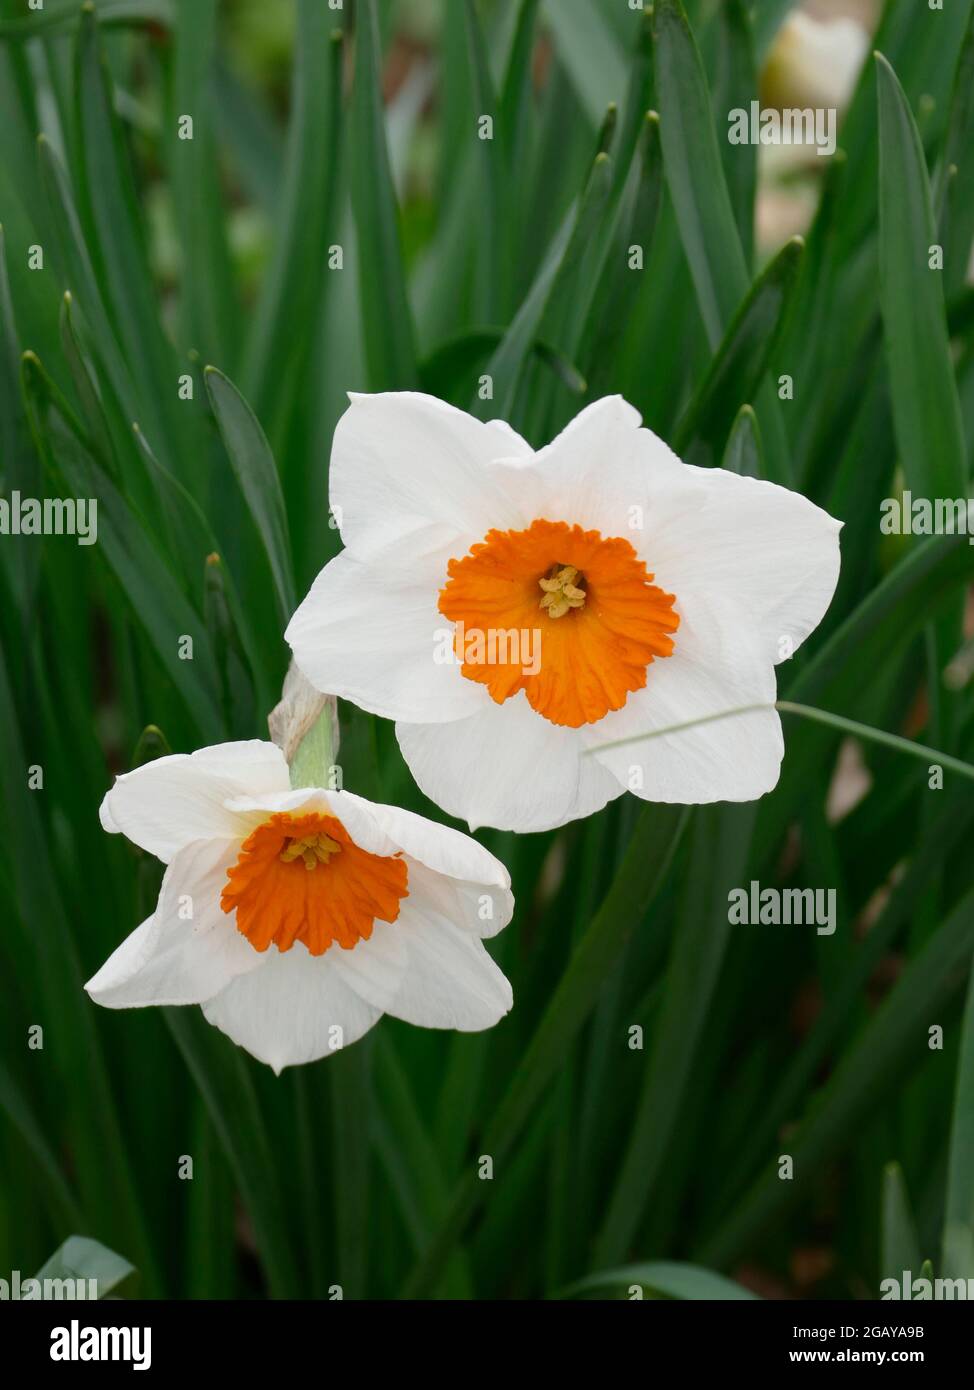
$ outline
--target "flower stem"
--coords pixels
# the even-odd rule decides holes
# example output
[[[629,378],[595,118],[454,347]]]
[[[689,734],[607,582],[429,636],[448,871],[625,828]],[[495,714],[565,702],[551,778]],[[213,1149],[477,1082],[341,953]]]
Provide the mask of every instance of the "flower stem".
[[[953,757],[931,747],[813,707],[787,701],[779,701],[773,704],[754,704],[738,707],[648,732],[644,734],[592,747],[586,750],[588,755],[675,733],[706,724],[756,711],[775,709],[779,712],[793,714],[834,728],[855,737],[891,748],[917,758],[934,762],[947,769],[974,780],[974,764]]]

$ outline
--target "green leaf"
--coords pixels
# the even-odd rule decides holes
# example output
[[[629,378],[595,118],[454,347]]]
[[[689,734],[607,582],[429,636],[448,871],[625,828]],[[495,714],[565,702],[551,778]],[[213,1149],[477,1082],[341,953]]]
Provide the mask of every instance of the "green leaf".
[[[342,133],[341,68],[344,46],[342,31],[333,28],[337,14],[313,0],[300,0],[297,11],[298,30],[283,191],[274,218],[275,236],[273,256],[263,282],[244,372],[245,391],[260,417],[279,428],[302,381],[317,320],[317,309],[326,280],[327,246],[340,240],[337,195]]]
[[[423,1118],[418,1109],[409,1079],[387,1034],[380,1034],[377,1040],[376,1075],[376,1112],[377,1148],[400,1202],[404,1220],[409,1227],[416,1254],[422,1251],[437,1221],[442,1218],[447,1194],[438,1154],[432,1143]],[[441,1286],[443,1297],[470,1298],[473,1294],[470,1267],[464,1252],[459,1251],[454,1257]]]
[[[95,451],[115,484],[119,484],[120,476],[109,422],[92,372],[79,339],[74,318],[73,300],[70,291],[65,291],[62,302],[61,325],[61,339],[64,352]]]
[[[855,954],[847,961],[840,984],[833,989],[801,1048],[768,1097],[727,1178],[726,1195],[728,1201],[735,1197],[742,1182],[760,1163],[782,1125],[789,1120],[826,1058],[847,1030],[857,1004],[883,960],[918,910],[924,891],[974,823],[974,811],[966,785],[950,789],[940,813],[889,896],[878,920],[872,925]]]
[[[87,0],[87,5],[80,5],[78,0],[47,0],[43,7],[21,17],[0,19],[0,39],[26,40],[36,36],[75,28],[83,16],[82,11],[86,9],[94,10],[100,23],[121,25],[152,24],[170,25],[172,18],[172,0]]]
[[[92,237],[90,244],[93,263],[116,335],[141,396],[141,416],[153,436],[164,443],[164,457],[170,458],[169,442],[175,432],[176,374],[174,356],[160,329],[152,287],[136,188],[113,105],[113,83],[101,49],[92,5],[82,6],[82,21],[78,37],[76,85],[82,196],[81,202]],[[82,299],[82,308],[90,313],[86,297]]]
[[[797,0],[761,0],[761,4],[755,7],[754,12],[755,36],[759,53],[763,56],[771,46],[779,28],[793,9],[797,8]]]
[[[915,638],[932,615],[941,613],[974,574],[974,551],[963,534],[932,537],[914,547],[861,602],[805,665],[799,665],[787,687],[788,697],[806,705],[853,711],[871,689],[875,671],[888,668]],[[836,734],[824,728],[791,745],[774,801],[762,808],[758,835],[762,860],[773,853],[781,835],[781,826],[800,804],[810,780],[836,743]]]
[[[942,273],[929,267],[930,250],[937,241],[926,164],[917,127],[900,84],[886,59],[877,53],[880,148],[879,190],[881,299],[897,441],[909,485],[920,497],[966,497],[966,453],[946,322]]]
[[[617,876],[571,959],[520,1064],[508,1092],[483,1135],[483,1150],[500,1162],[524,1128],[546,1088],[563,1064],[566,1048],[594,1007],[602,982],[665,880],[686,822],[685,809],[651,805],[643,811]],[[485,1194],[483,1185],[472,1173],[460,1181],[452,1196],[443,1224],[408,1281],[407,1296],[418,1297],[435,1284],[455,1244]]]
[[[193,496],[156,458],[149,442],[138,425],[134,423],[133,432],[137,444],[148,464],[150,473],[157,487],[172,533],[177,539],[183,554],[185,573],[194,577],[204,564],[204,617],[207,601],[213,599],[215,585],[219,586],[231,628],[222,633],[221,641],[228,640],[235,651],[238,644],[247,669],[247,678],[256,685],[261,706],[268,707],[277,694],[260,659],[254,624],[241,602],[236,584],[220,558],[217,537],[207,518]],[[225,673],[221,658],[217,658],[222,690]],[[207,618],[207,631],[213,632]],[[239,680],[234,686],[239,694]]]
[[[656,230],[662,195],[663,174],[659,134],[659,118],[655,111],[648,111],[640,118],[635,156],[623,194],[611,249],[602,272],[602,280],[592,302],[585,336],[591,395],[596,398],[618,388],[617,372],[624,353],[625,335],[632,322],[631,307],[635,272],[630,267],[630,251],[633,246],[641,247],[645,266]]]
[[[502,136],[509,170],[522,169],[527,159],[530,139],[533,92],[532,60],[535,47],[537,18],[540,0],[521,0],[500,93],[500,109]],[[516,256],[518,242],[516,236],[524,215],[524,206],[519,199],[509,199],[506,210],[511,225],[507,240],[507,256]]]
[[[721,458],[732,423],[742,405],[753,397],[762,380],[779,341],[800,268],[804,247],[803,241],[797,237],[788,242],[757,279],[733,319],[705,377],[677,427],[673,448],[688,463],[709,467]]]
[[[361,1233],[367,1228],[373,1197],[373,1185],[371,1181],[372,1081],[372,1050],[376,1039],[369,1037],[354,1047],[339,1050],[328,1062],[328,1079],[331,1090],[334,1143],[332,1182],[337,1237],[336,1255],[346,1297],[364,1298],[368,1269],[369,1248]]]
[[[53,259],[59,271],[63,288],[76,299],[91,330],[91,344],[106,374],[118,413],[130,424],[139,414],[137,395],[127,361],[120,350],[103,301],[66,172],[47,137],[40,135],[37,142],[42,187],[46,197]],[[130,464],[125,473],[126,488],[137,503],[147,509],[155,498],[143,470],[135,470]]]
[[[624,56],[598,5],[588,0],[546,0],[544,14],[554,33],[556,45],[591,121],[595,126],[600,123],[610,102],[622,100],[626,84],[626,70]]]
[[[253,724],[253,701],[245,698],[253,683],[252,669],[255,658],[248,659],[241,636],[239,600],[220,556],[216,551],[209,551],[204,562],[203,610],[206,627],[213,649],[219,677],[224,722],[229,733],[249,731]],[[265,708],[269,701],[262,689],[257,702]]]
[[[280,1298],[297,1297],[300,1289],[297,1263],[289,1239],[277,1163],[249,1072],[240,1050],[204,1020],[201,1010],[191,1006],[163,1009],[166,1020],[206,1106],[209,1115],[239,1185],[241,1196],[251,1219],[271,1295]]]
[[[476,399],[473,408],[508,419],[512,413],[525,360],[536,338],[549,303],[567,293],[574,272],[582,258],[609,194],[611,183],[611,162],[604,153],[596,158],[577,210],[566,217],[526,298],[490,361],[486,372],[494,385],[494,400],[486,402]]]
[[[360,0],[357,9],[355,75],[351,114],[354,145],[350,176],[357,232],[360,292],[369,384],[374,391],[411,389],[417,382],[417,356],[398,226],[398,212],[390,168],[379,79],[380,41],[375,0]]]
[[[893,1162],[886,1165],[883,1176],[881,1223],[881,1255],[880,1260],[881,1278],[902,1281],[904,1270],[915,1274],[919,1269],[921,1260],[916,1231],[902,1171],[898,1163]]]
[[[99,1301],[107,1297],[135,1273],[134,1267],[125,1259],[97,1241],[76,1235],[68,1238],[45,1263],[35,1277],[39,1280],[57,1280],[96,1281]]]
[[[426,392],[457,403],[467,398],[476,380],[479,368],[484,365],[503,339],[505,330],[495,327],[476,330],[446,342],[420,364],[420,386]],[[577,367],[548,343],[537,341],[530,348],[536,359],[550,369],[567,388],[575,393],[583,394],[587,386]]]
[[[710,1011],[730,935],[727,892],[742,879],[755,816],[755,807],[701,807],[696,814],[688,871],[686,896],[673,938],[673,945],[666,973],[662,1006],[629,1139],[593,1252],[596,1265],[608,1264],[622,1257],[633,1241],[672,1142],[693,1071],[695,1054]]]
[[[77,427],[34,354],[25,354],[23,369],[25,399],[37,447],[53,477],[63,481],[64,496],[96,499],[99,550],[116,577],[135,617],[204,736],[216,741],[222,735],[215,667],[205,628],[151,542],[144,522],[93,460]],[[181,640],[188,636],[193,640],[193,661],[180,659]]]
[[[254,413],[232,382],[215,367],[208,366],[204,373],[208,394],[222,439],[251,516],[263,543],[273,578],[282,622],[285,626],[295,608],[292,560],[284,500],[278,472],[265,435]]]
[[[963,1024],[950,1142],[943,1238],[942,1261],[945,1277],[974,1279],[974,972],[969,981]]]
[[[711,346],[716,348],[748,288],[748,273],[723,170],[705,72],[680,0],[655,0],[655,68],[662,146],[667,182],[677,214],[686,253]]]
[[[217,52],[213,68],[214,100],[219,131],[238,169],[242,185],[257,204],[271,217],[275,214],[280,204],[285,159],[284,140],[265,101],[232,70],[222,52]]]
[[[471,86],[472,105],[469,113],[470,139],[475,136],[481,182],[478,196],[484,215],[483,230],[478,257],[479,302],[479,318],[488,322],[496,321],[504,294],[504,284],[507,273],[507,191],[512,170],[504,158],[506,152],[503,129],[494,132],[494,138],[481,139],[477,124],[483,116],[489,116],[497,127],[501,119],[500,103],[492,81],[485,39],[473,0],[464,0],[464,13],[473,80]]]
[[[945,288],[948,295],[961,291],[966,281],[974,232],[974,181],[971,177],[971,149],[974,142],[974,8],[957,64],[943,153],[938,173],[934,203],[938,212],[945,262]]]
[[[898,982],[828,1081],[813,1111],[787,1143],[794,1160],[794,1181],[781,1182],[775,1163],[712,1235],[704,1241],[698,1255],[705,1263],[722,1266],[736,1258],[756,1235],[800,1197],[832,1157],[853,1141],[867,1119],[892,1086],[897,1085],[929,1053],[926,1044],[929,1019],[939,1017],[964,987],[974,944],[974,891],[962,899],[899,978]]]
[[[738,413],[727,440],[721,465],[724,469],[745,476],[764,478],[764,464],[760,432],[755,413],[750,405],[745,404]]]
[[[705,70],[680,0],[657,0],[654,7],[656,84],[661,124],[660,128],[666,178],[710,347],[715,351],[749,287],[749,274],[724,173]],[[755,402],[764,434],[768,473],[772,481],[787,483],[791,476],[790,451],[776,397],[766,384]]]
[[[217,41],[217,0],[175,0],[174,56],[171,106],[167,113],[174,211],[181,252],[180,305],[183,337],[186,345],[232,369],[236,364],[239,346],[239,309],[236,301],[227,235],[227,210],[219,196],[220,178],[215,127],[217,110],[211,76]],[[179,122],[187,114],[193,119],[192,139],[180,139]],[[212,189],[214,197],[200,196],[200,189]]]
[[[727,1301],[756,1300],[757,1296],[739,1284],[709,1270],[685,1263],[661,1261],[628,1265],[592,1275],[574,1284],[560,1296],[567,1298],[589,1297],[601,1294],[606,1297],[635,1286],[645,1289],[653,1297],[666,1299],[700,1301]]]
[[[131,760],[131,768],[135,769],[158,758],[171,755],[172,749],[162,730],[158,726],[149,724],[145,727],[140,735]]]
[[[714,109],[717,122],[725,120],[727,112],[736,109],[749,109],[750,102],[758,97],[758,82],[750,20],[744,0],[725,0],[718,10],[718,69],[714,87]],[[734,145],[725,139],[720,145],[726,181],[746,263],[752,264],[754,236],[755,206],[758,175],[758,150],[754,145]]]
[[[69,1187],[57,1157],[32,1108],[31,1101],[23,1093],[14,1076],[4,1063],[0,1062],[0,1108],[9,1123],[20,1136],[30,1153],[54,1222],[59,1225],[72,1225],[80,1223],[80,1213],[76,1197]]]
[[[13,698],[4,649],[0,645],[0,753],[7,768],[18,772],[0,781],[0,801],[6,833],[1,852],[7,859],[13,901],[6,897],[8,934],[15,935],[21,924],[31,923],[35,940],[41,923],[45,953],[35,995],[48,1019],[59,1020],[51,1030],[51,1054],[63,1091],[59,1111],[75,1137],[73,1156],[81,1202],[102,1214],[103,1229],[125,1242],[138,1260],[150,1294],[161,1292],[161,1278],[145,1226],[109,1080],[102,1045],[94,1027],[93,1012],[82,988],[84,977],[60,893],[47,829],[35,791],[29,790],[22,772],[29,764]]]
[[[647,116],[654,109],[653,18],[651,9],[647,8],[641,15],[635,33],[627,90],[611,151],[615,168],[616,192],[620,191],[630,174],[632,161],[641,138],[645,138]],[[658,126],[652,133],[654,145],[658,151]],[[644,147],[643,162],[647,162],[647,152]]]

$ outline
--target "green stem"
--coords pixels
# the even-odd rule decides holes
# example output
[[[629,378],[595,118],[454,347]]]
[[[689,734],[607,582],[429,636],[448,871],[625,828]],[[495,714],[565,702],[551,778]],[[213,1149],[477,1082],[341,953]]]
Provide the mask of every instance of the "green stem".
[[[296,750],[290,765],[289,774],[292,788],[318,787],[327,788],[330,784],[329,780],[334,762],[335,745],[334,730],[335,713],[327,702],[316,721],[304,737]]]
[[[648,732],[644,734],[592,747],[586,750],[586,754],[593,754],[659,737],[747,713],[773,709],[783,713],[795,714],[862,739],[882,745],[924,760],[929,760],[970,779],[974,779],[974,765],[946,754],[928,746],[816,708],[787,701],[779,701],[772,704],[752,704],[731,709]]]

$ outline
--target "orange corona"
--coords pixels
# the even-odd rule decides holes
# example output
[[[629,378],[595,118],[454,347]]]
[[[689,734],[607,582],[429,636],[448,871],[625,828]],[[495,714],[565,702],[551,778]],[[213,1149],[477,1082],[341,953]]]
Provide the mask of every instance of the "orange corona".
[[[236,864],[229,869],[220,904],[226,914],[236,910],[236,927],[260,953],[274,943],[282,953],[301,940],[313,957],[323,954],[335,941],[345,950],[370,937],[376,920],[392,923],[399,917],[401,901],[408,891],[408,868],[400,855],[380,856],[359,848],[336,817],[318,813],[274,813],[243,841]]]
[[[622,538],[604,538],[599,531],[541,519],[524,530],[491,531],[463,557],[449,561],[447,582],[439,594],[439,611],[465,631],[532,630],[540,632],[540,668],[534,673],[515,662],[470,661],[459,648],[463,676],[484,684],[495,702],[501,703],[523,689],[531,706],[552,723],[576,728],[596,721],[624,705],[630,693],[646,686],[648,665],[671,654],[680,617],[674,610],[675,597],[659,588],[629,542]]]

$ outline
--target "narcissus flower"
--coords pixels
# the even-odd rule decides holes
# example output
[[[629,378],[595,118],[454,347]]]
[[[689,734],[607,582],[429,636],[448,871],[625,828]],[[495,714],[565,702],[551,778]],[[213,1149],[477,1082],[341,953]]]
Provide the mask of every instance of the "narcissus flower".
[[[405,393],[355,397],[336,429],[331,466],[331,503],[346,549],[324,568],[286,630],[296,661],[313,685],[396,721],[400,748],[419,786],[445,810],[472,823],[524,831],[543,830],[595,811],[627,789],[648,800],[693,803],[755,799],[776,785],[783,751],[774,669],[816,627],[830,602],[839,572],[838,522],[800,495],[765,481],[684,465],[620,397],[602,399],[584,410],[551,444],[535,453],[506,423],[484,423],[429,396]],[[601,746],[754,703],[767,708],[620,748]]]
[[[93,999],[107,1007],[200,1004],[207,1019],[273,1069],[317,1059],[359,1038],[385,1013],[421,1026],[476,1031],[492,1026],[512,1007],[511,987],[481,943],[510,922],[514,904],[505,867],[470,837],[401,809],[371,803],[349,792],[290,788],[287,762],[276,745],[252,740],[159,759],[117,779],[100,808],[104,829],[123,834],[167,865],[156,909],[120,946],[85,987]]]
[[[861,23],[845,16],[822,21],[800,10],[794,10],[778,30],[761,76],[761,99],[766,107],[835,108],[842,114],[851,101],[859,74],[869,49],[869,33]]]

